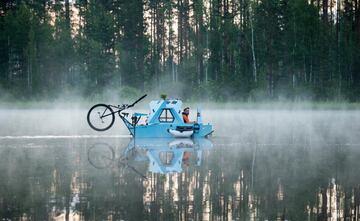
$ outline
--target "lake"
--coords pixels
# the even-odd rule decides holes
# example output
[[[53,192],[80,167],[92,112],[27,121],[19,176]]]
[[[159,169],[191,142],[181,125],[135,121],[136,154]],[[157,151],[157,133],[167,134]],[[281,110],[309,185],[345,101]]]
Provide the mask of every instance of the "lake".
[[[115,124],[110,130],[102,133],[91,130],[86,121],[87,110],[83,109],[0,109],[0,220],[360,220],[360,110],[243,110],[235,109],[211,109],[203,111],[204,121],[214,124],[215,133],[208,139],[191,140],[161,139],[132,140],[120,119],[116,119]],[[196,119],[194,113],[189,118]]]

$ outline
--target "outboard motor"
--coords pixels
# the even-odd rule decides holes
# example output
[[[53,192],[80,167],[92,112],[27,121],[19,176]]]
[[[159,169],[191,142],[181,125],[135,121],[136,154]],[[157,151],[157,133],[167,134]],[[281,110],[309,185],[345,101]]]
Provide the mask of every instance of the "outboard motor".
[[[198,107],[197,112],[197,122],[198,124],[202,124],[202,120],[201,111]]]
[[[199,133],[200,127],[201,126],[197,123],[196,122],[193,126],[194,133]]]
[[[197,120],[195,124],[193,126],[194,133],[199,133],[200,129],[200,125],[202,122],[201,111],[198,107],[197,112]]]

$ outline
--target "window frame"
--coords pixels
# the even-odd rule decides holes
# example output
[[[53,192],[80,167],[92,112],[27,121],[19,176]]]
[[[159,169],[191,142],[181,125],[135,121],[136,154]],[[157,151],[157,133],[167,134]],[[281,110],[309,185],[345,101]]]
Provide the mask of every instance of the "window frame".
[[[158,119],[160,123],[173,123],[175,119],[175,117],[171,110],[171,108],[163,108],[160,114],[159,115]],[[167,116],[165,116],[165,120],[161,120],[164,119],[164,117],[161,117],[161,115],[162,115],[164,111],[166,111],[165,114]],[[169,111],[172,118],[169,118],[169,115],[166,113]],[[167,121],[167,119],[172,119],[172,121]]]

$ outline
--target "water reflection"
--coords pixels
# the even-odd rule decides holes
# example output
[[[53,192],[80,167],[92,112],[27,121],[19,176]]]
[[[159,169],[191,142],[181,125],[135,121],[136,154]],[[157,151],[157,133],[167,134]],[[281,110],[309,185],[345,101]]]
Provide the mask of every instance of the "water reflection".
[[[214,140],[210,146],[194,140],[148,142],[132,141],[121,139],[84,139],[72,140],[61,139],[53,141],[36,140],[29,142],[20,142],[0,147],[0,219],[5,220],[166,220],[359,220],[360,208],[360,146],[343,144],[290,144],[272,145],[224,140]]]
[[[106,143],[97,143],[90,147],[87,154],[89,163],[94,167],[98,169],[103,169],[112,166],[117,161],[118,161],[117,165],[128,167],[137,173],[142,174],[132,166],[132,163],[137,162],[147,162],[148,166],[148,172],[153,173],[165,174],[170,173],[181,173],[184,167],[188,167],[192,165],[200,166],[202,156],[202,152],[211,149],[213,145],[211,141],[203,138],[195,139],[166,139],[168,138],[160,139],[132,139],[118,159],[115,159],[115,148]],[[145,177],[147,176],[143,175],[141,176]]]

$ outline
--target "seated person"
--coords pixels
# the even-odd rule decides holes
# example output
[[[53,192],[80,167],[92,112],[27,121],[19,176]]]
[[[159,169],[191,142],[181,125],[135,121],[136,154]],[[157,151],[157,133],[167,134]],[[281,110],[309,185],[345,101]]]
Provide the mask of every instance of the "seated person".
[[[189,113],[190,109],[191,108],[187,107],[183,110],[182,114],[183,120],[185,123],[193,123],[195,122],[190,122],[189,117]]]

